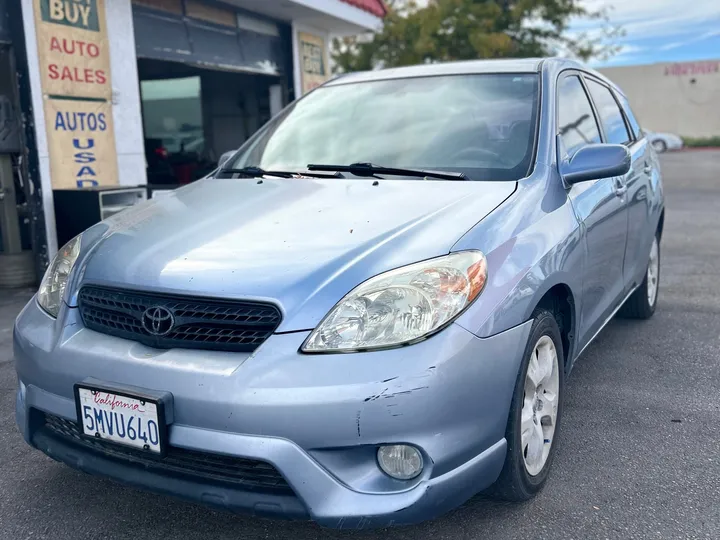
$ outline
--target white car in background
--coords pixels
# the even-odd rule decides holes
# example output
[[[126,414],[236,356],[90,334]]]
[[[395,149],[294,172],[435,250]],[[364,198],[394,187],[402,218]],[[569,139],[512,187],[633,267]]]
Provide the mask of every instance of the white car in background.
[[[661,153],[671,150],[680,150],[683,146],[683,141],[681,137],[677,135],[669,133],[658,133],[647,130],[644,130],[647,137],[650,143],[656,151],[656,152]]]

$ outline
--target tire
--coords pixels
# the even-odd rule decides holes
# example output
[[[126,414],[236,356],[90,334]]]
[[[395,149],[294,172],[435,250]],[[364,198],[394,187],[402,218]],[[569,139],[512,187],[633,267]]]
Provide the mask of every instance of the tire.
[[[643,282],[628,299],[619,311],[619,315],[624,318],[641,319],[648,319],[653,316],[656,309],[659,290],[660,268],[660,251],[659,240],[656,234],[653,240],[647,268]]]
[[[528,500],[537,494],[544,486],[547,480],[555,452],[562,414],[564,390],[564,357],[560,332],[554,314],[544,309],[538,309],[535,313],[522,364],[517,378],[506,431],[507,451],[504,466],[498,479],[489,490],[489,494],[496,498],[516,502]],[[538,386],[544,397],[553,391],[552,380],[557,373],[554,407],[545,401],[544,409],[546,413],[554,409],[556,413],[552,434],[545,431],[548,426],[542,424],[548,418],[542,416],[542,407],[535,412],[535,407],[525,410],[533,416],[526,418],[525,428],[530,424],[530,429],[524,431],[531,434],[523,438],[523,409],[526,404],[527,390],[534,384],[528,378],[529,366],[538,346],[549,347],[551,343],[556,355],[555,372],[548,377],[546,387]],[[534,454],[538,456],[537,450],[542,447],[542,458],[538,463],[528,451],[531,447],[528,441],[537,439],[532,437],[536,428],[541,429],[542,441]],[[550,446],[545,455],[545,446],[550,436]],[[530,399],[529,403],[538,403]]]
[[[667,151],[667,144],[662,140],[657,140],[652,142],[653,147],[657,153],[663,153]]]

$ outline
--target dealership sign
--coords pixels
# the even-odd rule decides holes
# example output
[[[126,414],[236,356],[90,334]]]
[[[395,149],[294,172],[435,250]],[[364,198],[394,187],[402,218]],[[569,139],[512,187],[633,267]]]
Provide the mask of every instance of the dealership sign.
[[[720,61],[700,61],[698,62],[676,63],[665,67],[665,76],[671,76],[702,75],[720,73]]]
[[[117,161],[112,120],[112,93],[108,44],[104,13],[104,0],[35,0],[35,12],[38,50],[49,152],[52,184],[55,189],[76,188],[117,184]]]

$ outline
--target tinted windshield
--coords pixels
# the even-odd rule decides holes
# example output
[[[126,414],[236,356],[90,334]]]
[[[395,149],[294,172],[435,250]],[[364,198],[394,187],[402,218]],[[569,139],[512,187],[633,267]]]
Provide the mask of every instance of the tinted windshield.
[[[346,165],[359,162],[368,162],[388,167],[429,169],[463,172],[471,179],[512,180],[526,176],[532,161],[538,104],[538,76],[533,74],[477,74],[399,79],[341,84],[319,88],[289,107],[254,136],[225,167],[238,168],[252,166],[270,170],[303,170],[310,164]]]

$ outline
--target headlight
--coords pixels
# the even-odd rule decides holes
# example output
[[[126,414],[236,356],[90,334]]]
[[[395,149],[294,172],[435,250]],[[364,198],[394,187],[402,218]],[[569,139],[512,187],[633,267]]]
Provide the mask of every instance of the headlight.
[[[333,308],[303,344],[302,352],[344,352],[391,347],[410,343],[429,335],[442,328],[456,317],[483,291],[487,278],[487,267],[484,255],[478,251],[465,251],[395,269],[372,278],[355,288]]]
[[[58,316],[64,293],[71,272],[74,266],[80,252],[81,236],[77,236],[60,249],[46,271],[41,283],[37,296],[38,302],[41,307],[54,317]]]

